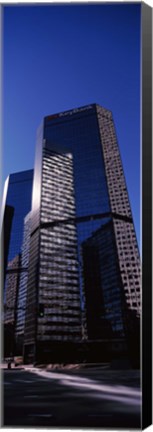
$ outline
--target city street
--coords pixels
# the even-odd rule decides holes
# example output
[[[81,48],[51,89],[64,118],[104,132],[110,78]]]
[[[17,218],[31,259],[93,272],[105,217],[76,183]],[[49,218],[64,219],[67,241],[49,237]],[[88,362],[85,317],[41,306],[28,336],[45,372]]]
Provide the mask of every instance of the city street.
[[[100,368],[73,370],[60,370],[52,372],[34,368],[28,369],[26,370],[20,369],[2,370],[2,396],[3,394],[3,381],[4,383],[4,390],[3,405],[4,411],[3,426],[18,426],[22,427],[26,426],[55,427],[93,427],[140,428],[140,408],[141,404],[139,384],[139,372],[126,370],[119,371],[107,370]]]

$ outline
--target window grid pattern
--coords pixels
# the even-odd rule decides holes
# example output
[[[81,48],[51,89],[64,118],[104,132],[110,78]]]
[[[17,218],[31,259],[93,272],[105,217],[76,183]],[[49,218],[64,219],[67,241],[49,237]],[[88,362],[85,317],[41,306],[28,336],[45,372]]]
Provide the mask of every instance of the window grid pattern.
[[[120,155],[116,135],[113,121],[111,113],[106,116],[104,112],[104,109],[97,105],[97,112],[100,134],[105,164],[105,168],[110,200],[111,211],[119,215],[123,216],[123,220],[118,220],[114,219],[114,229],[118,254],[120,270],[126,298],[127,307],[131,310],[135,310],[138,316],[140,316],[141,308],[141,299],[140,292],[141,274],[139,253],[134,226],[132,220],[132,216],[128,194]],[[131,217],[131,223],[125,222],[124,220],[124,216]]]
[[[73,174],[73,159],[71,153],[59,153],[44,149],[43,152],[42,175],[41,209],[40,213],[41,223],[51,222],[55,222],[55,226],[48,228],[40,228],[40,251],[39,274],[39,303],[44,304],[44,317],[38,318],[37,329],[37,338],[40,340],[58,340],[78,340],[81,336],[80,311],[80,300],[78,270],[77,247],[77,236],[76,227],[74,223],[59,224],[59,222],[70,218],[75,219],[75,204]]]
[[[16,337],[17,337],[22,334],[23,335],[24,334],[25,314],[26,304],[27,292],[28,274],[28,270],[26,270],[20,274],[20,279],[18,297],[17,306],[17,310],[16,331]],[[29,212],[25,218],[24,221],[24,227],[23,240],[21,252],[21,267],[24,269],[28,269],[29,261],[30,245],[31,223],[31,212]]]
[[[140,293],[141,274],[140,259],[139,254],[135,232],[133,224],[124,221],[120,221],[114,220],[114,227],[115,235],[117,239],[117,244],[119,261],[120,271],[124,288],[125,295],[127,304],[129,309],[136,311],[137,316],[141,316],[141,291]]]
[[[5,303],[7,308],[4,317],[4,323],[7,324],[11,324],[15,326],[16,320],[16,305],[18,292],[19,282],[19,276],[18,269],[20,265],[20,255],[17,255],[13,260],[8,263],[8,270],[11,269],[15,270],[16,269],[17,271],[13,273],[7,274],[6,279],[6,301]]]

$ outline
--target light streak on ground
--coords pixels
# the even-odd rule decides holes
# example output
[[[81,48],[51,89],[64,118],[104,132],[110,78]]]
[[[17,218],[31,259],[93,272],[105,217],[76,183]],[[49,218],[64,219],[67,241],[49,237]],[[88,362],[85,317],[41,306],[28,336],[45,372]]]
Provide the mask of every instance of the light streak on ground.
[[[35,369],[35,373],[40,376],[42,376],[54,380],[59,380],[62,385],[70,386],[76,388],[83,390],[82,395],[86,395],[86,392],[88,392],[88,396],[94,397],[99,399],[100,398],[107,400],[129,405],[136,409],[140,407],[141,401],[141,390],[137,388],[133,388],[128,386],[114,385],[108,385],[100,383],[100,384],[96,381],[78,376],[74,376],[66,374],[41,371]]]

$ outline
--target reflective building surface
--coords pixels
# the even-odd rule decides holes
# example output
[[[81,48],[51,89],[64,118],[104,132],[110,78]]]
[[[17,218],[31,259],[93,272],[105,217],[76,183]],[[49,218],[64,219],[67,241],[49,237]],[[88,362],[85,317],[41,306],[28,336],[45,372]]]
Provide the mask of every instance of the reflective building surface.
[[[118,261],[117,253],[114,236],[112,220],[110,219],[97,230],[82,244],[83,266],[83,275],[85,287],[86,306],[87,316],[87,330],[89,339],[99,339],[115,337],[124,337],[124,328],[123,317],[124,299]]]
[[[25,359],[37,359],[40,354],[52,351],[53,342],[59,343],[81,341],[83,336],[86,340],[101,340],[105,338],[119,338],[126,339],[130,310],[136,317],[140,317],[140,259],[124,175],[112,116],[111,112],[95,104],[45,117],[38,131],[34,175],[34,181],[31,220],[31,231],[30,252],[24,348]]]
[[[5,212],[6,206],[13,206],[14,211],[11,229],[11,233],[9,246],[8,261],[11,261],[21,250],[21,248],[23,237],[24,218],[31,209],[31,203],[33,180],[33,170],[30,170],[21,172],[18,173],[10,174],[6,181],[4,191],[5,189],[3,200],[3,207]]]

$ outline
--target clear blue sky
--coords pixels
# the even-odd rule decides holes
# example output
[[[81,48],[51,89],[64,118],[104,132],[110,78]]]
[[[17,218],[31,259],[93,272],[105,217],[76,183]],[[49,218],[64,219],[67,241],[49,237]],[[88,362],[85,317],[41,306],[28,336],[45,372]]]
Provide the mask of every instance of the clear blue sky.
[[[125,173],[138,241],[140,237],[140,99],[140,24],[141,4],[91,4],[33,6],[4,6],[3,32],[3,174],[3,180],[11,173],[32,168],[34,163],[36,129],[44,116],[50,114],[93,103],[97,103],[112,111],[113,115]]]

